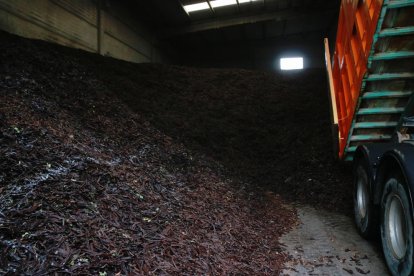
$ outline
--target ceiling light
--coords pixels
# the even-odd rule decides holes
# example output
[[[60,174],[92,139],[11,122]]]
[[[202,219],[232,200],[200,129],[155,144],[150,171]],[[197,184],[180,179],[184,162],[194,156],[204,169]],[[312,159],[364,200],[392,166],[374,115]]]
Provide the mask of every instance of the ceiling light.
[[[193,4],[187,5],[185,5],[184,8],[188,13],[191,12],[203,10],[209,9],[209,6],[207,2],[202,2],[200,3]]]
[[[303,58],[301,57],[295,57],[293,58],[281,58],[280,61],[280,66],[281,70],[290,70],[303,69]]]

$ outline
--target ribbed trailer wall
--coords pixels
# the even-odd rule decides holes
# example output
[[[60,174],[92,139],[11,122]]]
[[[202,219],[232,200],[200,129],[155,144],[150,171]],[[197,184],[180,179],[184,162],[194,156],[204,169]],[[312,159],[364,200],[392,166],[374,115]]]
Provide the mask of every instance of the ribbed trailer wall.
[[[414,54],[414,0],[399,0],[389,1],[371,0],[364,1],[360,0],[348,1],[343,0],[341,6],[335,50],[332,59],[332,65],[327,66],[331,76],[331,90],[333,109],[337,116],[338,132],[338,157],[345,160],[352,160],[353,153],[359,144],[389,141],[398,128],[403,117],[412,113],[413,106]]]

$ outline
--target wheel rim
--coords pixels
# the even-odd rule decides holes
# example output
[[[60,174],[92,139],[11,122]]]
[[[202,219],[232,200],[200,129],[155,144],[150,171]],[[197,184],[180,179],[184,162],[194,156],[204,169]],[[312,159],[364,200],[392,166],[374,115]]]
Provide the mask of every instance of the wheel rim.
[[[390,198],[387,210],[388,211],[387,218],[388,240],[391,250],[393,254],[396,259],[402,259],[405,255],[407,247],[407,227],[403,205],[400,197],[394,194]]]
[[[360,217],[360,218],[364,219],[366,217],[367,213],[368,197],[369,199],[368,190],[368,180],[367,175],[365,171],[362,167],[358,167],[358,174],[356,194],[356,203],[357,211]]]

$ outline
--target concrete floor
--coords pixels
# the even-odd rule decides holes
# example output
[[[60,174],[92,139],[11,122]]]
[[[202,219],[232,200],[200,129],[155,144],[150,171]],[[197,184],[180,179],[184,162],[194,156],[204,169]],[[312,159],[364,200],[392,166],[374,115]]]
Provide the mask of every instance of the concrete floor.
[[[385,263],[382,256],[381,248],[378,242],[369,242],[360,237],[354,225],[352,218],[347,217],[340,214],[317,210],[311,207],[305,206],[296,206],[300,221],[298,226],[290,232],[282,237],[281,241],[290,255],[291,259],[286,265],[285,270],[280,274],[285,275],[389,275]]]

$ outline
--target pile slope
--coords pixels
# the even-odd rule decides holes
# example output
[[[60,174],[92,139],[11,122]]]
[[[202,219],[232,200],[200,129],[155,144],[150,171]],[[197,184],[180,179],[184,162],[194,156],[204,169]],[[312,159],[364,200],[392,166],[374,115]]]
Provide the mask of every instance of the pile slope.
[[[284,207],[282,199],[274,193],[252,189],[248,184],[231,178],[222,165],[187,148],[151,124],[143,115],[132,110],[118,98],[117,90],[111,90],[93,69],[95,62],[87,62],[88,58],[99,60],[104,58],[92,56],[78,51],[1,34],[0,59],[0,274],[43,274],[64,273],[109,275],[140,274],[275,274],[280,270],[286,258],[278,242],[279,236],[288,230],[295,220],[295,212]]]
[[[281,197],[326,208],[348,212],[351,208],[349,170],[333,161],[324,70],[312,70],[291,74],[283,74],[235,69],[202,69],[154,64],[132,64],[38,41],[32,41],[0,33],[0,167],[0,272],[31,273],[59,272],[80,273],[154,273],[277,274],[286,258],[277,239],[295,223],[295,212],[285,206]]]
[[[349,215],[352,211],[352,188],[351,169],[349,165],[338,162],[332,149],[332,139],[325,69],[312,69],[283,73],[245,70],[241,69],[202,69],[155,64],[135,64],[105,59],[94,59],[92,55],[89,60],[90,68],[119,98],[165,133],[183,142],[186,146],[219,162],[232,171],[233,175],[249,182],[253,186],[258,186],[282,195],[287,199],[345,213]]]

